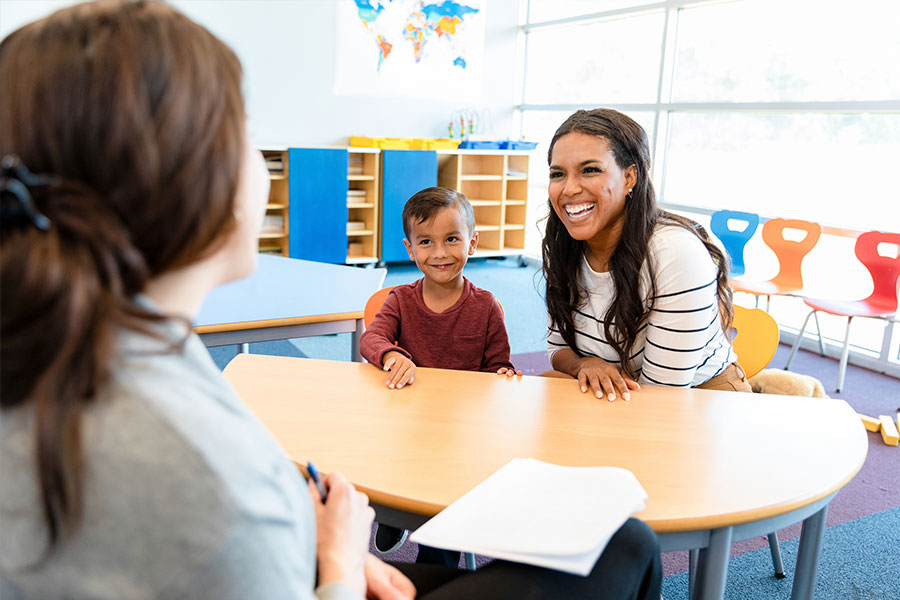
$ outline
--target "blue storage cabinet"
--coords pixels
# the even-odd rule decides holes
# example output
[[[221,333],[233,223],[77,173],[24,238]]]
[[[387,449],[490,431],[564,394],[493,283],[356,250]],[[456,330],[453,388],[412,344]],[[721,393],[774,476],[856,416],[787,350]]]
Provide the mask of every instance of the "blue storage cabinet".
[[[412,195],[421,190],[438,184],[438,173],[437,154],[433,151],[399,150],[383,150],[382,155],[382,226],[380,259],[385,262],[410,261],[402,241],[405,236],[403,230],[402,213],[405,203]],[[292,170],[292,181],[295,174]]]
[[[348,245],[347,228],[348,150],[342,149],[289,148],[290,176],[289,180],[290,194],[289,216],[290,220],[289,243],[290,257],[336,264],[346,263]]]

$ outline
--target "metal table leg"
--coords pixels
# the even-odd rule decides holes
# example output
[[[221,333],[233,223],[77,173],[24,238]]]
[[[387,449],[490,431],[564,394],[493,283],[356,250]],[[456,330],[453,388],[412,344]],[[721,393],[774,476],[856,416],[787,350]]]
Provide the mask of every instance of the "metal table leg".
[[[695,588],[691,597],[700,600],[723,599],[729,559],[732,534],[732,527],[713,529],[710,533],[708,547],[700,549],[696,574]]]
[[[351,335],[351,360],[355,362],[362,362],[362,357],[360,353],[360,338],[364,330],[364,319],[356,319],[356,330]]]
[[[827,505],[803,521],[792,590],[791,600],[813,599],[820,553],[822,547],[827,510]]]

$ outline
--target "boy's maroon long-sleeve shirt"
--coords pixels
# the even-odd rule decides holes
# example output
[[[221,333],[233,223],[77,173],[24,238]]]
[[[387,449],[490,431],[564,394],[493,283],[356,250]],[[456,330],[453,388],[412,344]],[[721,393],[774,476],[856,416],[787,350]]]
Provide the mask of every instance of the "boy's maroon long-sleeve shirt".
[[[419,367],[495,372],[502,367],[514,368],[509,359],[510,349],[502,311],[497,301],[490,292],[478,288],[464,278],[464,288],[459,299],[453,306],[441,313],[435,313],[425,305],[422,294],[423,279],[411,284],[397,286],[392,290],[374,321],[361,337],[360,350],[363,357],[371,363],[381,366],[383,354],[392,350],[399,351],[408,357]]]

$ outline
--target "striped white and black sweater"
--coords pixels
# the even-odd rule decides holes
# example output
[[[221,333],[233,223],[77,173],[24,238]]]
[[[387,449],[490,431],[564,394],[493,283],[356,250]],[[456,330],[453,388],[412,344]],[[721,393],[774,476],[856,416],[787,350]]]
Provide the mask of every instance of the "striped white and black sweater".
[[[651,238],[649,259],[654,261],[657,287],[654,306],[633,347],[631,361],[641,384],[692,387],[699,385],[720,373],[738,359],[720,325],[716,287],[716,268],[703,243],[691,232],[681,227],[668,225],[659,227]],[[587,296],[575,315],[577,349],[582,355],[598,357],[612,363],[619,363],[618,356],[605,340],[603,320],[614,295],[612,274],[594,272],[584,258],[578,278]],[[548,334],[548,350],[551,361],[555,352],[567,346],[555,325],[551,321]],[[645,272],[641,288],[649,305]]]

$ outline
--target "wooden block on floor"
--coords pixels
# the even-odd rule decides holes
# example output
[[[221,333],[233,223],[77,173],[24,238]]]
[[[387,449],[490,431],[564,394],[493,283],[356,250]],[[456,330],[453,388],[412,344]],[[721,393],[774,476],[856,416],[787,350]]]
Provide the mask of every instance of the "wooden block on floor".
[[[878,432],[881,428],[881,421],[878,419],[859,413],[857,413],[862,422],[867,430],[873,432]]]
[[[900,434],[898,434],[898,430],[892,419],[886,415],[880,415],[879,419],[881,423],[881,434],[885,444],[893,446],[897,446],[900,441]]]

